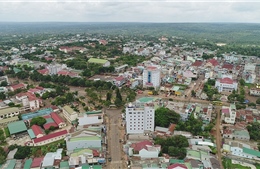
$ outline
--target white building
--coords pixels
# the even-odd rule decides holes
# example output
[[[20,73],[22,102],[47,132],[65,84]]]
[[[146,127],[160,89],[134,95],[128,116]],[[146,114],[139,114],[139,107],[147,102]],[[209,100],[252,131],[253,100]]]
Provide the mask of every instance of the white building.
[[[66,65],[62,64],[64,65],[58,64],[54,64],[56,65],[50,65],[46,68],[49,70],[49,74],[51,75],[55,75],[56,74],[63,69],[67,68],[66,67]]]
[[[78,116],[77,112],[75,112],[72,108],[68,106],[64,106],[62,109],[63,114],[67,121],[68,120],[70,123],[78,118]]]
[[[156,68],[158,67],[152,66],[148,66],[145,70],[144,68],[143,75],[143,87],[152,87],[156,88],[160,87],[161,77],[161,73],[160,69]]]
[[[250,95],[255,96],[260,96],[260,88],[252,88],[254,89],[250,89]]]
[[[230,124],[234,124],[236,119],[236,109],[234,105],[235,104],[231,104],[230,107],[223,106],[222,109],[222,117],[221,115],[222,120],[226,121],[224,122]]]
[[[153,105],[151,103],[150,105],[148,104],[144,105],[144,107],[140,106],[140,107],[132,104],[130,103],[126,108],[126,129],[128,134],[138,134],[143,133],[146,131],[154,131],[154,116],[155,110]]]
[[[231,142],[231,146],[230,147],[231,153],[232,155],[241,157],[251,159],[259,160],[260,156],[260,152],[255,150],[251,149],[249,145],[244,144],[236,142]]]
[[[230,78],[229,77],[225,77],[221,79],[218,79],[215,84],[215,86],[218,90],[218,92],[224,92],[224,91],[228,92],[232,92],[233,90],[237,90],[238,83]]]

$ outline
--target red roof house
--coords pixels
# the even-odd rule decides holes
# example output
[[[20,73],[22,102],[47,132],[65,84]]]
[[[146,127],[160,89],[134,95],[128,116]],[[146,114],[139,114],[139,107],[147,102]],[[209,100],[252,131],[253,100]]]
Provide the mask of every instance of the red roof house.
[[[49,122],[51,123],[47,123],[43,125],[44,129],[47,130],[52,126],[56,128],[59,126],[54,122]]]
[[[41,166],[42,160],[43,162],[44,157],[39,157],[41,158],[34,158],[30,167],[33,168],[40,168]]]
[[[39,138],[44,136],[44,133],[41,127],[37,125],[32,125],[31,129],[32,129],[34,133],[36,138]]]
[[[37,72],[43,75],[48,75],[49,71],[48,69],[40,69],[42,70],[37,70]]]
[[[224,69],[233,70],[233,67],[235,67],[231,64],[225,64],[221,67]]]
[[[203,62],[204,61],[196,60],[191,66],[196,67],[198,67],[202,66]]]
[[[235,82],[230,78],[226,77],[218,80],[220,81],[218,82],[228,84],[233,84]]]
[[[26,85],[22,83],[19,84],[11,85],[10,88],[11,91],[14,91],[18,89],[25,89],[26,87]]]
[[[55,141],[65,138],[68,133],[67,130],[63,130],[61,131],[49,134],[39,138],[33,139],[34,146],[38,146],[48,144]]]
[[[67,126],[66,125],[66,124],[63,120],[57,113],[53,112],[49,115],[51,115],[51,117],[54,121],[59,127],[60,128]]]
[[[168,169],[189,169],[183,164],[175,163],[177,164],[173,164],[169,166],[168,165]]]
[[[153,145],[151,141],[147,140],[143,141],[135,143],[134,142],[131,146],[132,149],[133,147],[134,151],[138,151],[138,152],[143,149],[146,149],[147,145],[150,146],[152,146]]]
[[[218,61],[215,59],[212,59],[208,60],[208,63],[212,64],[211,65],[215,67],[215,66],[219,65]]]

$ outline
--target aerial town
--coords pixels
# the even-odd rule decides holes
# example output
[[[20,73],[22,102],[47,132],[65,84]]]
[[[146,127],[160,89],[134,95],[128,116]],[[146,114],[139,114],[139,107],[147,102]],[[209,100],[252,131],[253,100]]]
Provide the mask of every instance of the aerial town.
[[[260,58],[256,56],[248,56],[239,54],[235,51],[222,53],[216,48],[226,44],[218,43],[215,50],[207,46],[200,45],[195,42],[187,42],[181,37],[161,36],[157,38],[108,36],[100,34],[83,34],[43,37],[36,42],[20,35],[16,35],[12,38],[25,39],[22,43],[8,43],[0,46],[0,145],[0,169],[7,169],[147,169],[260,169],[260,155],[260,97]]]

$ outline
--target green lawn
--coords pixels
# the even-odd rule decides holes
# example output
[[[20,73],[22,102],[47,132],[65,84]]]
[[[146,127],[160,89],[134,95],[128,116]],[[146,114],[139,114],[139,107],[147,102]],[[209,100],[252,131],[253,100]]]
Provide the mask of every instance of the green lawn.
[[[237,164],[232,164],[231,159],[224,158],[222,161],[222,162],[224,169],[251,169],[251,167],[241,166],[243,165]]]

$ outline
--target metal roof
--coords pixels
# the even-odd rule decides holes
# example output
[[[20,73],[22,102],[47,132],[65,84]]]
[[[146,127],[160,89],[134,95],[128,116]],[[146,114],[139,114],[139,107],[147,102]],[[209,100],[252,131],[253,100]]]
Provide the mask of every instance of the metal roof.
[[[6,126],[8,126],[9,131],[11,135],[14,134],[22,132],[27,130],[27,128],[24,122],[22,121],[18,121],[10,123]]]

